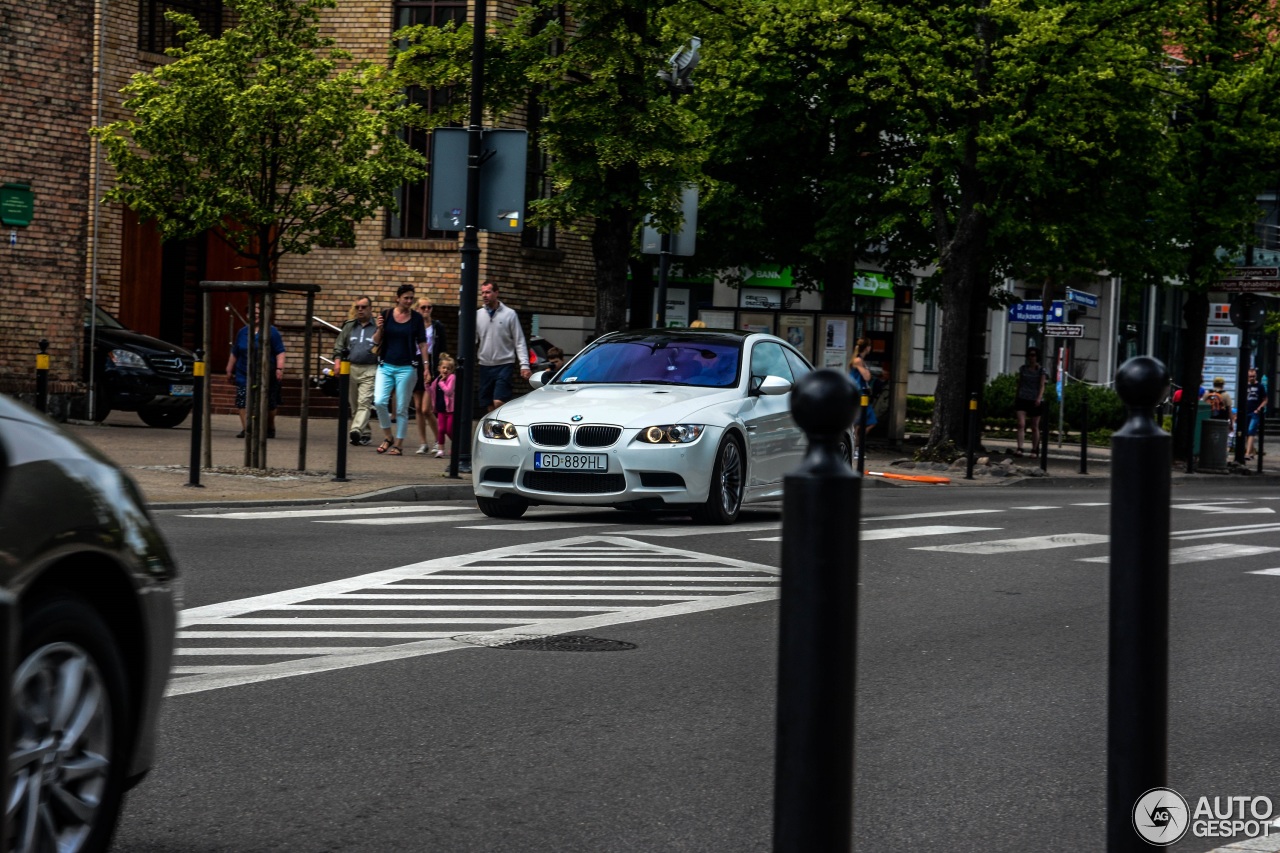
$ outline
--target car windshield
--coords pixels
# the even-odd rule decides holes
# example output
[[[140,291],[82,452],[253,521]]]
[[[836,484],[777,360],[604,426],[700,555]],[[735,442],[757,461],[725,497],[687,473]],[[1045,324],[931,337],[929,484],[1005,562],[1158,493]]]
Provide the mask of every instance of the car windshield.
[[[655,340],[631,340],[601,343],[579,355],[557,377],[554,384],[615,383],[681,385],[727,388],[737,386],[742,343],[731,340],[662,338]]]
[[[85,305],[85,313],[84,322],[87,327],[90,323],[91,311],[94,318],[94,324],[99,327],[118,329],[126,329],[126,327],[100,307],[95,306],[92,302],[86,300]]]

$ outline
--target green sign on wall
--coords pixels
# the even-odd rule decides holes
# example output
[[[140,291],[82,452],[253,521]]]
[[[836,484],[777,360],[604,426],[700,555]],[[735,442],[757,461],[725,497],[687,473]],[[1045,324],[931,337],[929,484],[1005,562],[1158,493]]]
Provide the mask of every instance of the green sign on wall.
[[[33,218],[34,204],[34,194],[31,190],[29,184],[7,183],[0,187],[0,222],[9,226],[28,226]]]

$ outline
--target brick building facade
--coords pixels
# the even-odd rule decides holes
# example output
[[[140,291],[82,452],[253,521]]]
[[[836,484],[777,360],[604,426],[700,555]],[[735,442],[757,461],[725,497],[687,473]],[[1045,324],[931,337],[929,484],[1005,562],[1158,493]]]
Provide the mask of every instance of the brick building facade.
[[[45,334],[51,342],[53,390],[73,393],[80,385],[82,323],[78,299],[92,295],[128,327],[195,349],[201,326],[199,280],[256,280],[256,271],[213,234],[161,244],[155,229],[118,205],[93,205],[98,153],[86,133],[99,119],[104,124],[127,117],[119,92],[132,75],[167,61],[161,50],[172,31],[161,15],[166,7],[194,13],[210,28],[230,24],[228,11],[212,0],[70,0],[61,4],[0,8],[0,66],[6,80],[22,80],[30,85],[0,88],[0,104],[8,121],[9,144],[0,149],[0,181],[29,180],[36,195],[36,218],[0,259],[0,308],[10,332],[0,337],[0,389],[17,394],[33,388],[34,341]],[[456,347],[461,234],[404,233],[402,219],[385,212],[358,225],[355,245],[281,259],[279,281],[321,285],[315,315],[336,324],[344,320],[354,295],[370,295],[376,304],[392,302],[396,286],[408,282],[433,299]],[[520,235],[481,234],[481,278],[500,281],[504,301],[519,311],[527,327],[534,314],[594,315],[594,289],[589,234],[561,232],[554,246],[527,245]],[[458,17],[472,10],[454,0],[339,0],[338,8],[323,13],[326,32],[358,59],[385,60],[393,30],[410,15],[437,8]],[[291,352],[287,380],[297,382],[319,366],[300,364],[305,303],[299,296],[278,299],[278,322]],[[224,304],[243,310],[244,298],[217,296],[209,373],[219,375],[234,321]],[[93,71],[100,33],[103,101],[100,105]],[[98,197],[110,188],[111,170],[102,158],[103,173],[97,181]],[[327,355],[333,338],[326,331],[317,335],[314,351]],[[490,15],[510,13],[512,9],[490,3]],[[105,8],[106,20],[100,30],[95,15]],[[12,321],[23,316],[33,318],[28,325]]]
[[[27,392],[34,388],[35,356],[42,336],[51,342],[50,393],[63,394],[76,389],[81,345],[79,300],[86,280],[91,143],[85,133],[93,122],[93,76],[94,0],[68,0],[55,4],[0,3],[0,100],[0,113],[4,118],[4,142],[0,146],[0,183],[28,184],[34,194],[34,215],[28,227],[3,227],[0,259],[0,392]]]

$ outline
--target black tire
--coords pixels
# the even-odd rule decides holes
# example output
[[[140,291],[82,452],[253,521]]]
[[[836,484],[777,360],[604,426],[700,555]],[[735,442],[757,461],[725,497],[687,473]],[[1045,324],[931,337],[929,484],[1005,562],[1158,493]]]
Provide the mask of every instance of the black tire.
[[[182,423],[190,413],[191,409],[159,408],[146,408],[138,410],[138,415],[143,422],[149,426],[156,428],[172,428]]]
[[[851,470],[856,468],[853,452],[853,446],[849,438],[847,436],[840,438],[839,447],[839,453],[842,460],[849,466]]]
[[[103,853],[109,848],[119,815],[131,748],[131,705],[121,656],[113,636],[97,612],[80,598],[45,598],[34,601],[24,612],[18,666],[13,677],[14,730],[10,800],[17,807],[9,814],[11,842],[16,850],[62,849],[82,853]],[[52,792],[56,789],[78,802],[83,813],[74,816]],[[67,719],[58,720],[48,710],[68,707]],[[44,764],[52,755],[57,757],[52,765]]]
[[[508,495],[501,498],[488,498],[476,496],[477,503],[482,513],[489,517],[503,519],[519,519],[524,515],[529,506],[528,502],[520,498],[516,498]]]
[[[96,423],[100,423],[106,419],[112,411],[106,391],[100,384],[95,390],[93,411],[90,414],[90,419]]]
[[[717,450],[707,502],[695,512],[695,518],[705,524],[724,525],[732,524],[737,520],[745,493],[746,466],[740,441],[731,436],[726,436],[721,442]]]

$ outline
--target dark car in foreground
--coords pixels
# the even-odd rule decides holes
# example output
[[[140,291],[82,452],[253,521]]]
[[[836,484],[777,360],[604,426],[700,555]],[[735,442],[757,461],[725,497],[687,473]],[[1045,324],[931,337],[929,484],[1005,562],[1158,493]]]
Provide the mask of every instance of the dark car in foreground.
[[[123,793],[144,776],[152,764],[160,705],[171,664],[176,626],[175,566],[132,481],[106,459],[77,442],[56,424],[10,398],[0,395],[0,586],[18,602],[19,640],[11,691],[13,723],[7,815],[12,851],[79,853],[106,850],[118,818]]]
[[[86,300],[85,307],[85,353],[92,351],[95,386],[92,420],[101,421],[112,411],[134,411],[149,426],[161,428],[175,427],[187,418],[193,405],[195,355],[182,347],[130,330],[102,308]],[[93,344],[90,348],[90,321],[93,317]]]

